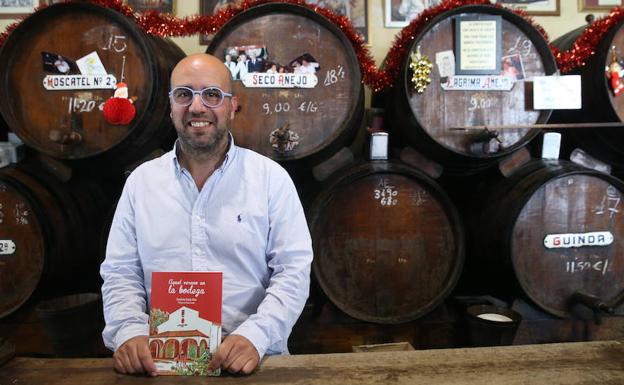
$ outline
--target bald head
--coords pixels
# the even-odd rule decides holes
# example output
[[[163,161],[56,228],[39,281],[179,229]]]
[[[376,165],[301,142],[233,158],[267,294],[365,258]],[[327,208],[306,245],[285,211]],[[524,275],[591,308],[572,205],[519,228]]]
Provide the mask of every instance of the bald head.
[[[214,56],[203,53],[199,53],[190,55],[181,60],[174,68],[171,75],[171,88],[178,86],[188,86],[195,89],[200,89],[211,86],[217,86],[227,92],[231,92],[232,88],[231,72],[223,63],[223,62]],[[201,83],[201,86],[196,85]]]

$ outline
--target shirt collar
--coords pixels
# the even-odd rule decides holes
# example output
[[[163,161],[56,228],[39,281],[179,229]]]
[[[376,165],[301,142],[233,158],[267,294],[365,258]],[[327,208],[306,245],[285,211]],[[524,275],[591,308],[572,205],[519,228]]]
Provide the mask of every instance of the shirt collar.
[[[224,172],[229,166],[232,163],[237,152],[237,147],[234,141],[233,135],[228,130],[229,140],[229,147],[224,160],[220,167],[217,170]],[[179,147],[179,139],[176,139],[172,153],[172,161],[177,175],[180,175],[183,169],[179,162],[177,154]]]

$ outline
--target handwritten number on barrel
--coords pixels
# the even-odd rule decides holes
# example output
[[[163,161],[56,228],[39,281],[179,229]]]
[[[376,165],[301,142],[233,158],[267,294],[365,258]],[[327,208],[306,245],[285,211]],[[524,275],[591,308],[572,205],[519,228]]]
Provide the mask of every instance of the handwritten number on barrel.
[[[345,75],[344,69],[340,64],[337,68],[329,70],[326,73],[324,84],[325,86],[329,86],[336,83],[341,79],[344,79]]]
[[[121,35],[115,35],[111,34],[108,40],[106,45],[101,49],[106,50],[113,50],[118,53],[120,53],[126,50],[127,46],[126,39],[128,37]]]

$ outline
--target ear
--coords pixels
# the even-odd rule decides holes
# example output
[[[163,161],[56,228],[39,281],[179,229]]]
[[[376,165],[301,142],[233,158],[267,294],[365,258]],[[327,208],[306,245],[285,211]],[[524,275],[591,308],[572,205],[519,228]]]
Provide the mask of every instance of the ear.
[[[230,102],[231,104],[230,119],[234,119],[236,113],[239,107],[237,96],[232,96]]]

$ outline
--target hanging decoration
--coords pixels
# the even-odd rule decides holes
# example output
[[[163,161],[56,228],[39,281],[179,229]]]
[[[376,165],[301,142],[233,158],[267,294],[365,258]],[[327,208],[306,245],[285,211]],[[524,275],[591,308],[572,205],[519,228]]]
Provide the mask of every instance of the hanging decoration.
[[[109,98],[103,105],[103,114],[106,121],[113,125],[127,125],[133,120],[136,115],[136,109],[133,102],[138,98],[135,97],[129,98],[128,85],[124,82],[125,64],[126,58],[124,55],[123,60],[120,81],[116,85],[113,97]]]
[[[139,14],[134,12],[131,7],[123,4],[121,0],[92,0],[91,2],[117,11],[133,19],[145,32],[162,37],[176,37],[215,33],[234,16],[252,7],[271,2],[288,3],[306,7],[322,15],[339,27],[352,44],[359,61],[363,82],[376,92],[392,86],[399,74],[401,66],[414,39],[433,18],[442,13],[464,5],[488,5],[503,8],[501,4],[491,4],[490,0],[444,0],[437,6],[426,9],[407,26],[398,33],[386,57],[382,68],[378,68],[363,38],[355,30],[347,17],[338,15],[328,9],[308,4],[303,0],[245,0],[235,7],[228,7],[213,15],[191,16],[179,18],[169,14],[162,14],[156,11],[149,11]],[[551,46],[560,69],[564,74],[576,68],[584,66],[587,59],[594,54],[594,49],[605,33],[624,18],[624,8],[615,8],[608,16],[592,23],[579,37],[571,50],[562,52]],[[527,19],[548,41],[547,36],[543,28],[535,23],[523,10],[509,10]],[[8,26],[0,36],[0,47],[4,42],[9,34],[19,25],[19,21]],[[43,4],[38,10],[48,6]]]
[[[433,66],[431,62],[427,56],[422,55],[420,49],[420,44],[417,48],[416,52],[410,55],[410,62],[409,67],[412,72],[411,82],[413,86],[417,93],[423,93],[431,82],[430,74]]]
[[[609,65],[605,69],[605,73],[607,78],[610,82],[611,87],[613,94],[617,97],[624,89],[624,69],[620,63],[620,60],[617,55],[615,49],[615,45],[611,49],[611,61]]]

